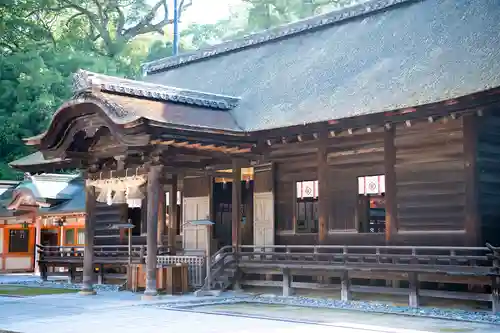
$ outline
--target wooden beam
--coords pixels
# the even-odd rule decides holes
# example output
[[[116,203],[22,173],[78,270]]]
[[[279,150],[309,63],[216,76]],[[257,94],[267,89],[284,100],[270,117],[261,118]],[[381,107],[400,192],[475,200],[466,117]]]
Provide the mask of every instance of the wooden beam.
[[[478,180],[477,159],[477,142],[478,138],[477,125],[478,120],[476,115],[472,114],[473,115],[467,115],[462,118],[464,135],[463,136],[464,160],[465,164],[465,186],[466,190],[465,201],[465,225],[467,246],[478,246],[481,238],[481,222],[480,215],[478,211],[478,189],[477,184]]]
[[[394,126],[391,126],[385,129],[384,144],[384,157],[385,179],[385,186],[386,216],[386,231],[385,235],[387,244],[391,242],[393,237],[397,232],[398,228],[397,196],[396,175],[395,167],[396,159],[395,134],[395,130]]]
[[[241,208],[240,210],[241,202],[241,168],[240,164],[238,160],[234,160],[232,168],[232,176],[233,180],[232,187],[232,243],[233,247],[237,248],[241,243],[240,231],[241,223]]]

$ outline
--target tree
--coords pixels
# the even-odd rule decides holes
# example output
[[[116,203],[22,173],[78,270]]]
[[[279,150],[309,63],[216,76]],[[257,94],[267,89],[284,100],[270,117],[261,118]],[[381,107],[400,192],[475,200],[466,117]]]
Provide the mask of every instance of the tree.
[[[354,0],[242,0],[249,5],[248,13],[247,32],[254,32],[268,29],[283,24],[306,18],[320,14],[324,11],[347,6],[358,1]]]
[[[66,28],[62,32],[72,35],[78,34],[79,39],[98,47],[94,48],[107,56],[113,57],[120,54],[128,43],[138,36],[150,33],[158,33],[163,34],[165,26],[173,23],[173,18],[167,0],[159,0],[151,6],[146,0],[47,0],[39,2],[32,14],[49,13],[56,13],[65,23]],[[179,0],[179,18],[192,4],[192,0]]]
[[[51,35],[47,27],[49,21],[47,17],[41,17],[38,15],[30,15],[30,11],[35,4],[37,0],[2,0],[0,4],[0,54],[6,54],[22,50],[26,44],[30,44],[34,42],[44,42],[51,39]]]
[[[24,47],[23,51],[15,52],[0,57],[0,179],[14,178],[15,172],[7,167],[8,162],[26,155],[31,152],[23,143],[21,139],[36,135],[44,131],[54,111],[67,99],[71,96],[71,82],[72,74],[80,68],[102,72],[106,72],[112,75],[125,75],[122,70],[127,66],[120,66],[111,58],[95,55],[91,56],[86,52],[77,51],[66,47],[56,47],[49,43],[42,48],[36,43]]]
[[[242,0],[245,6],[239,6],[238,10],[231,13],[231,17],[219,21],[213,24],[192,24],[181,33],[184,39],[189,39],[193,48],[200,48],[210,44],[215,44],[244,35],[269,29],[277,26],[313,16],[331,10],[353,4],[363,0]]]

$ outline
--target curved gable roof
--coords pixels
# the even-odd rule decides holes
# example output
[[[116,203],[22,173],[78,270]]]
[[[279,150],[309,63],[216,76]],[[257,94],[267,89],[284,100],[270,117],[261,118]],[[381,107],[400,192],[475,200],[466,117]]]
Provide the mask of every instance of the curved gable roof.
[[[500,7],[497,0],[387,0],[374,1],[339,12],[335,12],[248,37],[240,41],[234,41],[191,54],[176,57],[145,65],[151,74],[144,79],[148,82],[241,97],[239,105],[230,111],[239,126],[248,131],[290,126],[399,109],[456,98],[500,86],[500,35],[497,28],[500,21]]]

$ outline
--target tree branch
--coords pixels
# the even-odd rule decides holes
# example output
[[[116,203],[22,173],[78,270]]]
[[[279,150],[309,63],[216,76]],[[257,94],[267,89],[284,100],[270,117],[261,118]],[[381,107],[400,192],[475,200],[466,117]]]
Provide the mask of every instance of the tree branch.
[[[84,16],[86,14],[79,12],[69,17],[66,22],[66,26],[69,27],[70,22],[80,16]]]
[[[174,23],[173,19],[169,19],[169,14],[168,5],[166,0],[161,0],[154,5],[151,10],[139,23],[134,26],[130,28],[125,30],[122,35],[128,40],[138,35],[147,33],[154,32],[164,33],[163,29],[165,26]],[[182,0],[179,6],[178,15],[178,19],[180,19],[182,13],[188,8],[192,5],[192,0]],[[155,24],[151,24],[157,12],[162,6],[164,9],[164,15],[163,19],[159,22]]]
[[[135,25],[123,31],[122,36],[128,39],[132,38],[140,34],[155,31],[155,29],[151,30],[152,25],[150,25],[152,20],[154,19],[157,12],[161,7],[167,8],[167,0],[161,0],[156,3],[146,15]],[[160,22],[161,23],[165,22],[166,17]]]

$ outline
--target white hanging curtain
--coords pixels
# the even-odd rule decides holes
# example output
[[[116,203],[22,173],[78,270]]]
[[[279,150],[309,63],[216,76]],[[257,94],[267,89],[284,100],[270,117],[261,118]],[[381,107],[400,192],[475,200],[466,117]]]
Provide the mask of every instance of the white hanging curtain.
[[[106,203],[109,205],[116,204],[122,204],[126,203],[129,207],[141,207],[143,198],[145,197],[141,189],[146,181],[145,176],[132,176],[128,177],[124,177],[102,180],[101,179],[97,180],[89,181],[89,185],[95,186],[99,193],[98,197],[96,199],[97,202]]]

